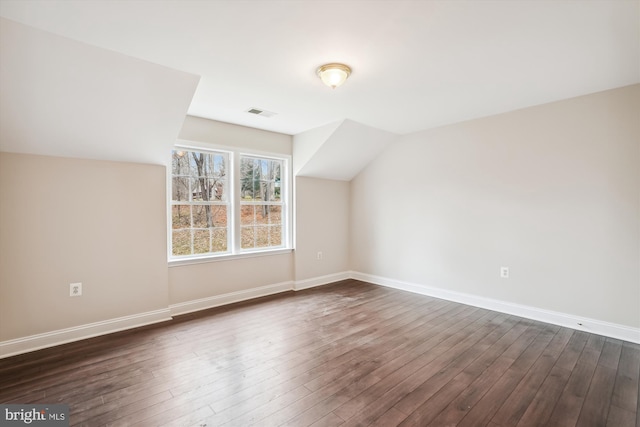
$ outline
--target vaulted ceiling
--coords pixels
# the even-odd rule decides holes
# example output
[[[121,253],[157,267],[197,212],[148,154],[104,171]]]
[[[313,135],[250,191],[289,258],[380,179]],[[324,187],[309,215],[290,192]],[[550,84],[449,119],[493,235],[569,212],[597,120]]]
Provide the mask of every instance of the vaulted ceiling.
[[[338,145],[348,144],[344,137],[371,136],[372,130],[380,130],[374,139],[385,142],[390,134],[399,135],[640,82],[640,3],[636,0],[576,1],[572,0],[366,1],[265,0],[261,1],[145,0],[112,1],[100,0],[1,0],[0,9],[3,27],[11,27],[11,40],[2,41],[3,119],[18,120],[27,111],[17,108],[34,101],[30,80],[43,86],[65,70],[65,84],[44,94],[55,97],[64,90],[75,105],[29,106],[30,114],[46,113],[50,122],[58,117],[49,110],[107,113],[101,110],[102,95],[109,99],[109,79],[120,79],[118,86],[132,88],[140,97],[114,118],[126,124],[126,118],[150,108],[149,117],[162,117],[163,106],[157,100],[172,101],[176,112],[293,135],[300,135],[315,128],[342,123],[325,148],[316,152],[324,159]],[[332,91],[315,76],[316,67],[327,62],[343,62],[353,67],[353,76],[341,87]],[[65,52],[56,59],[57,51],[51,50],[46,67],[26,72],[13,66],[17,58],[27,67],[34,47],[33,37],[42,39],[36,51],[42,55],[53,45]],[[278,113],[270,119],[245,112],[253,107]],[[165,134],[174,138],[174,122],[168,119]],[[322,169],[316,156],[305,170]],[[348,167],[337,175],[348,177],[354,172]],[[22,37],[30,27],[37,33]],[[99,55],[90,48],[102,48]],[[129,137],[137,138],[133,128]],[[10,56],[13,65],[5,66]]]
[[[1,0],[0,16],[63,36],[202,77],[188,114],[294,135],[331,122],[348,119],[386,131],[402,134],[640,82],[640,15],[638,0],[576,1],[572,0],[366,1],[265,0],[261,1],[145,0],[111,1],[99,0]],[[346,84],[335,91],[323,86],[314,71],[323,62],[346,62],[354,71]],[[256,107],[278,113],[272,118],[253,116],[244,111]]]

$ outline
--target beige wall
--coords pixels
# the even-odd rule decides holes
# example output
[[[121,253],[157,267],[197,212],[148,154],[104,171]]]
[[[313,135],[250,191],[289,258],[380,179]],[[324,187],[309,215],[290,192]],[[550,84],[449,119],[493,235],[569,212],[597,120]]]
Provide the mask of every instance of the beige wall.
[[[295,182],[297,209],[296,252],[180,266],[166,267],[166,172],[163,166],[0,153],[0,341],[164,309],[175,304],[271,285],[291,283],[351,270],[636,327],[640,327],[640,85],[624,88],[403,136],[351,182],[298,177]],[[291,155],[291,137],[188,116],[181,134],[181,139]],[[68,296],[70,282],[83,282],[85,295],[77,299]],[[498,278],[499,266],[511,267],[511,279]],[[316,257],[318,250],[324,252],[321,262]]]
[[[348,245],[349,231],[349,182],[302,177],[296,177],[296,244],[295,263],[296,279],[297,281],[349,271]],[[318,261],[317,256],[318,251],[322,251],[322,259]]]
[[[171,305],[267,286],[293,282],[348,270],[348,226],[349,182],[302,178],[297,183],[300,200],[298,216],[297,253],[269,255],[167,267],[166,234],[166,170],[162,166],[5,153],[0,153],[0,314],[0,342],[167,308]],[[292,149],[290,136],[196,118],[188,117],[180,137],[186,140],[289,155]],[[82,282],[84,295],[79,298],[68,297],[71,282]],[[315,260],[318,249],[325,253],[322,261]]]
[[[260,287],[285,283],[293,281],[293,254],[287,254],[260,256],[230,260],[207,262],[196,264],[177,266],[169,267],[170,299],[171,304],[182,303]]]
[[[640,85],[627,87],[408,135],[389,148],[352,181],[350,234],[352,269],[360,272],[636,327],[640,324]],[[499,277],[500,266],[510,267],[511,278],[505,280]]]
[[[190,141],[255,150],[270,153],[274,153],[288,155],[292,155],[292,137],[288,135],[252,128],[191,116],[187,116],[179,135],[179,139]]]
[[[161,166],[4,153],[0,154],[0,341],[166,308],[168,302],[166,252],[165,168]],[[83,282],[83,297],[69,298],[69,284],[73,282]]]

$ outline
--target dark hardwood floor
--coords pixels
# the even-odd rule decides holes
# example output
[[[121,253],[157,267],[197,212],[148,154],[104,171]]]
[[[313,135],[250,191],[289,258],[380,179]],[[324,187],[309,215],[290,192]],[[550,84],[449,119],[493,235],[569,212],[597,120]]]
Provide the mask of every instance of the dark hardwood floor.
[[[639,407],[640,345],[472,307],[350,280],[341,283],[294,293],[287,293],[178,317],[174,321],[78,342],[0,360],[0,403],[69,403],[72,425],[101,426],[210,426],[397,426],[604,426],[611,427],[640,426]]]

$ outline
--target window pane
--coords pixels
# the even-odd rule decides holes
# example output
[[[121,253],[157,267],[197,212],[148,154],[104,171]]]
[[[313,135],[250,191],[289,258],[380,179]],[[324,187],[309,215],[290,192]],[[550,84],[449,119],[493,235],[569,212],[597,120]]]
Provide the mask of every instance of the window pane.
[[[275,181],[280,181],[281,164],[282,162],[278,160],[272,160],[271,173],[269,179]]]
[[[172,231],[172,254],[177,256],[180,255],[191,255],[191,230],[180,230],[178,231]]]
[[[191,166],[192,176],[201,177],[211,177],[212,171],[212,167],[214,154],[209,153],[197,152],[190,152],[191,156],[192,162]]]
[[[265,200],[264,199],[264,187],[263,183],[259,181],[255,181],[254,186],[254,200],[259,201]]]
[[[280,206],[275,206],[271,205],[273,206],[269,206],[269,224],[281,224],[282,222],[282,207]]]
[[[192,205],[193,219],[193,228],[208,228],[213,226],[213,221],[211,209],[211,206],[207,205]]]
[[[206,253],[210,252],[210,230],[203,230],[195,229],[193,233],[194,238],[193,240],[194,254],[199,254]]]
[[[255,224],[255,213],[254,215],[255,207],[252,205],[242,205],[241,208],[241,225],[251,225]]]
[[[227,252],[227,230],[224,228],[214,228],[212,231],[212,252]]]
[[[187,151],[179,150],[172,150],[172,176],[183,175],[187,176],[190,175],[189,155]]]
[[[172,180],[172,201],[189,201],[189,177],[173,177]]]
[[[212,187],[211,196],[211,200],[220,201],[227,201],[228,196],[227,195],[226,182],[222,179],[216,179],[212,180],[211,187]]]
[[[274,201],[275,199],[275,186],[273,182],[264,181],[262,182],[261,183],[261,191],[260,198],[265,201]]]
[[[225,154],[216,154],[214,161],[214,171],[213,176],[219,179],[224,179],[226,176],[226,168],[228,161],[228,156]]]
[[[274,184],[274,200],[277,201],[281,201],[281,185],[280,181],[276,181]]]
[[[254,193],[259,189],[255,187],[259,185],[259,177],[256,177],[257,165],[255,159],[247,157],[242,157],[241,160],[240,172],[241,190],[241,198],[245,200],[254,200]]]
[[[206,178],[211,178],[215,177],[215,154],[211,153],[209,153],[204,157],[203,172],[203,176],[208,177]]]
[[[242,227],[241,230],[241,248],[243,249],[252,248],[255,246],[254,243],[255,238],[254,227]]]
[[[218,205],[192,205],[193,217],[193,228],[201,228],[222,227],[227,225],[227,219],[226,206]]]
[[[213,227],[227,227],[227,206],[221,205],[211,205],[213,220]]]
[[[256,205],[255,208],[255,212],[256,224],[268,224],[269,210],[267,205]]]
[[[190,206],[186,205],[173,205],[172,208],[172,228],[175,229],[189,228],[191,223],[191,213]]]
[[[210,201],[212,196],[213,190],[213,180],[208,179],[200,177],[198,178],[192,179],[192,201]]]
[[[189,179],[188,177],[189,183],[189,200],[192,201],[202,201],[201,197],[200,182],[198,178],[190,177]]]
[[[267,226],[258,226],[260,227],[256,227],[256,232],[255,230],[256,238],[256,247],[265,247],[269,246],[269,227]]]
[[[282,227],[280,226],[271,226],[270,229],[270,236],[269,240],[270,246],[278,246],[282,245]]]

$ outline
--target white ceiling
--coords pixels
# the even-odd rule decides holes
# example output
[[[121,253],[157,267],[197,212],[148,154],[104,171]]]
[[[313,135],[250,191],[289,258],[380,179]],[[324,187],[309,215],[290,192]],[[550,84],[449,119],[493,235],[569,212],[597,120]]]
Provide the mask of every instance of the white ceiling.
[[[295,135],[293,139],[293,157],[294,175],[313,177],[327,179],[350,181],[370,162],[398,137],[395,134],[371,127],[347,119],[340,122],[333,123]]]
[[[0,18],[0,151],[57,156],[162,164],[166,163],[185,119],[185,115],[198,83],[198,76],[137,59],[115,52],[91,46]]]
[[[402,134],[640,82],[640,2],[636,0],[572,1],[502,1],[323,1],[303,0],[281,1],[207,1],[1,0],[0,16],[57,34],[201,77],[188,114],[294,135],[328,123],[348,119],[388,132]],[[345,85],[333,91],[323,85],[315,75],[316,66],[333,61],[348,63],[354,72]],[[279,113],[269,119],[244,113],[252,106]]]

